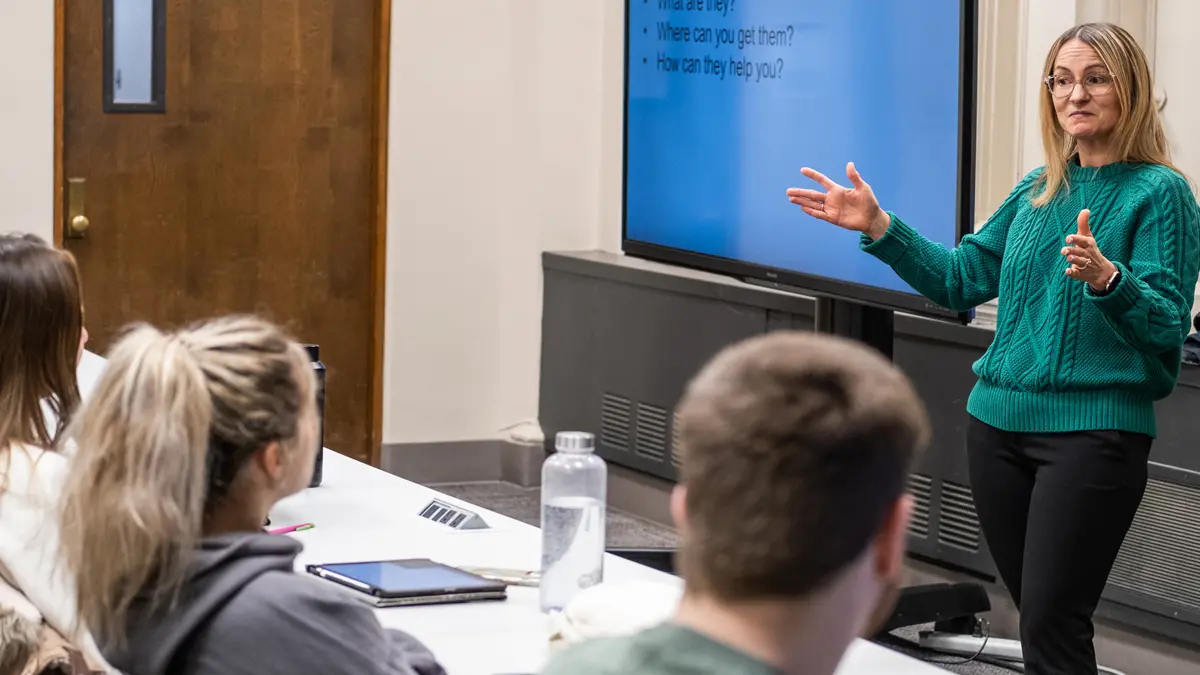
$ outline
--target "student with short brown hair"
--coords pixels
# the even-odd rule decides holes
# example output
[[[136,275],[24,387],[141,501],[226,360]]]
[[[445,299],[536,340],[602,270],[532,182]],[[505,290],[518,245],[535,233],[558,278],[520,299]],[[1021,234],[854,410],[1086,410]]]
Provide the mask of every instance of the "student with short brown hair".
[[[595,675],[623,673],[713,673],[823,675],[833,673],[852,639],[869,633],[890,610],[902,568],[911,501],[904,491],[907,472],[929,435],[926,412],[907,378],[881,355],[850,341],[808,333],[778,332],[741,342],[722,351],[691,381],[679,405],[682,463],[680,482],[672,496],[672,512],[684,539],[678,558],[686,589],[673,621],[631,637],[598,639],[574,647],[550,662],[546,675]]]

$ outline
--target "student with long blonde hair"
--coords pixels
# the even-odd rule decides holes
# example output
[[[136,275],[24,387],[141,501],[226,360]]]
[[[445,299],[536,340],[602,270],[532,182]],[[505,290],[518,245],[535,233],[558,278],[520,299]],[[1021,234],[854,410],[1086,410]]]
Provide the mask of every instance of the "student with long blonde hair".
[[[337,674],[434,674],[443,672],[432,655],[415,638],[382,628],[370,608],[331,585],[293,572],[301,544],[289,537],[262,533],[262,525],[272,505],[308,486],[317,447],[316,389],[311,366],[302,348],[265,321],[247,317],[219,319],[166,335],[148,326],[133,329],[113,349],[105,372],[69,429],[79,448],[64,494],[63,547],[68,566],[77,577],[80,616],[92,629],[113,666],[136,675]]]
[[[41,622],[79,648],[97,666],[104,664],[89,634],[80,628],[75,609],[75,589],[60,563],[58,513],[60,492],[68,472],[69,459],[60,452],[63,428],[80,403],[75,371],[86,339],[78,271],[73,257],[32,235],[0,234],[0,592],[0,597],[17,598],[21,602],[4,602],[6,610],[25,609],[17,613],[37,629]],[[0,633],[0,643],[15,638],[6,632]]]

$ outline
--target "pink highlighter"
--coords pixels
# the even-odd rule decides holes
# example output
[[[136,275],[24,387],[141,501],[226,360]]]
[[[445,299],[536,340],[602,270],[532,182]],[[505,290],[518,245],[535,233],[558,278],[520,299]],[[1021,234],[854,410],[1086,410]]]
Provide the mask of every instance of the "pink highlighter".
[[[311,523],[306,523],[268,530],[268,534],[286,534],[312,529],[316,526]]]

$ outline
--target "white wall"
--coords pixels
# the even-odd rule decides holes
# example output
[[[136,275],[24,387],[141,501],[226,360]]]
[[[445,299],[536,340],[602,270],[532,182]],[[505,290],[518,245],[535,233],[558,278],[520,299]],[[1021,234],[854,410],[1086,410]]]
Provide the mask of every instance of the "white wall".
[[[1166,96],[1166,105],[1162,114],[1172,149],[1174,163],[1195,181],[1200,181],[1200,81],[1196,74],[1196,64],[1200,51],[1195,29],[1200,23],[1200,3],[1195,0],[1157,0],[1156,80],[1159,88]]]
[[[1171,145],[1173,162],[1192,180],[1194,185],[1200,183],[1200,82],[1197,78],[1195,64],[1200,53],[1194,29],[1200,23],[1200,3],[1195,0],[1157,0],[1156,42],[1155,55],[1156,81],[1160,94],[1165,96],[1166,105],[1162,113],[1167,135]],[[1200,281],[1198,281],[1193,316],[1200,312]]]
[[[618,245],[611,180],[603,182],[602,173],[616,164],[619,197],[622,9],[618,2],[396,0],[393,11],[390,119],[388,270],[384,437],[386,443],[495,438],[501,428],[537,415],[541,303],[541,251]]]
[[[1039,115],[1040,85],[1046,54],[1056,37],[1076,23],[1075,3],[1062,0],[1023,0],[1022,5],[1021,65],[1018,72],[1022,73],[1017,94],[1022,106],[1020,155],[1019,162],[1021,176],[1044,164],[1044,154],[1041,141]]]
[[[1072,25],[1089,21],[1111,21],[1123,26],[1143,45],[1153,69],[1163,40],[1158,27],[1164,22],[1200,15],[1200,4],[1190,0],[980,0],[980,88],[979,152],[977,178],[977,220],[985,219],[999,204],[1019,177],[1043,163],[1039,118],[1042,70],[1046,54],[1056,38]],[[1173,45],[1168,50],[1186,59],[1192,58],[1185,40],[1171,38]],[[1175,58],[1164,66],[1182,74],[1185,62]],[[1180,139],[1200,151],[1199,134],[1195,141]],[[1200,86],[1186,85],[1194,96],[1200,97]],[[1175,33],[1186,35],[1186,25],[1175,24]],[[1165,14],[1161,8],[1166,6],[1171,9]]]
[[[21,231],[38,234],[49,240],[53,235],[53,179],[54,3],[43,0],[2,0],[0,4],[0,232]]]

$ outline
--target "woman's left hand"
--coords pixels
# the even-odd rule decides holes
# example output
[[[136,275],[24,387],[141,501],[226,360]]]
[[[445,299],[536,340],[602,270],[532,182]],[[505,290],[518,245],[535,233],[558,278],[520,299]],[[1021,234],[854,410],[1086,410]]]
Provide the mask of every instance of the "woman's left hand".
[[[1116,271],[1116,267],[1102,255],[1090,230],[1089,221],[1090,210],[1084,209],[1079,214],[1077,223],[1078,227],[1077,233],[1066,237],[1067,246],[1060,251],[1071,265],[1065,273],[1074,279],[1086,282],[1094,291],[1103,291]]]

